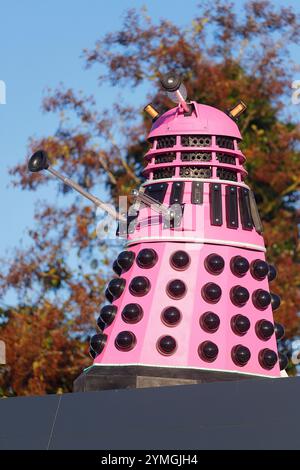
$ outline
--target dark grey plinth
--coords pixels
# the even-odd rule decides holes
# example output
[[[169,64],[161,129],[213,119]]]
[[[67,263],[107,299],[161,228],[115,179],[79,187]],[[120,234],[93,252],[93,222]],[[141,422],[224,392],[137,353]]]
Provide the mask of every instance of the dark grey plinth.
[[[235,381],[129,390],[117,390],[56,395],[40,397],[0,399],[0,449],[6,449],[132,449],[170,449],[175,450],[190,449],[300,449],[300,435],[299,431],[300,413],[299,403],[300,389],[300,378]]]

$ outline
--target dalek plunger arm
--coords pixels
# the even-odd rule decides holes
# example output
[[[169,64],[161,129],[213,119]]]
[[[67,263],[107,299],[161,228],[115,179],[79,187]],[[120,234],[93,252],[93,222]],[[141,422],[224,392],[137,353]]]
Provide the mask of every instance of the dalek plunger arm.
[[[28,165],[29,171],[34,172],[38,172],[44,170],[49,171],[52,175],[56,177],[60,180],[66,185],[70,187],[79,193],[84,197],[92,202],[98,207],[99,207],[108,213],[113,217],[123,222],[126,222],[126,218],[110,206],[105,203],[98,198],[88,192],[83,188],[71,179],[66,177],[50,166],[47,153],[46,151],[40,150],[33,154],[29,160]]]

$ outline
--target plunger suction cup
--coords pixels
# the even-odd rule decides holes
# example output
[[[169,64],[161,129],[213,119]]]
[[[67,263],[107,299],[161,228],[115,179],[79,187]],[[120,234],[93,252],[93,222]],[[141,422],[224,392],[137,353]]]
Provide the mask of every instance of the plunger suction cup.
[[[34,153],[30,158],[28,163],[28,167],[29,171],[34,172],[38,172],[42,170],[49,168],[49,164],[47,152],[43,151],[44,150],[39,150]]]

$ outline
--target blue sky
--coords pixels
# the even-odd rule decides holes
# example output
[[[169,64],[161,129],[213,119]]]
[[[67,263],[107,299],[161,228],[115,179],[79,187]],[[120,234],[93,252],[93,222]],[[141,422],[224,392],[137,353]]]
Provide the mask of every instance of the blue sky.
[[[41,112],[41,101],[45,87],[54,87],[61,82],[90,94],[94,94],[104,105],[108,105],[120,91],[107,86],[97,87],[97,71],[93,69],[86,71],[83,67],[83,61],[80,57],[83,48],[91,48],[96,40],[106,32],[115,30],[121,25],[123,12],[128,8],[147,5],[149,13],[154,19],[165,17],[181,25],[189,23],[195,14],[198,0],[127,0],[87,0],[83,2],[78,0],[48,1],[29,0],[25,2],[14,0],[4,2],[1,0],[0,8],[0,79],[5,81],[7,88],[7,105],[0,105],[0,213],[1,226],[0,237],[0,257],[8,253],[17,245],[28,227],[32,225],[33,210],[39,199],[48,198],[56,199],[55,182],[49,188],[32,193],[8,187],[10,179],[7,172],[8,168],[25,159],[29,137],[47,135],[56,131],[57,117],[53,115],[46,115]],[[300,4],[296,1],[281,1],[276,4],[293,5],[300,13]],[[144,105],[143,96],[140,90],[134,95],[134,99]],[[295,61],[298,55],[300,64],[299,48],[293,51]]]

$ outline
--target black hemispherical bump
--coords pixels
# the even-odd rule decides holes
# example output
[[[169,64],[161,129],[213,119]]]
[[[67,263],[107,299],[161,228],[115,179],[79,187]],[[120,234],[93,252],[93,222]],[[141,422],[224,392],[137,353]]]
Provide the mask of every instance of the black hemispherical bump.
[[[90,355],[94,360],[97,355],[95,352],[96,351],[93,351],[90,347],[89,352]]]
[[[252,300],[255,307],[261,310],[263,310],[267,308],[270,305],[271,301],[271,296],[269,292],[262,289],[257,289],[259,290],[254,291],[252,295]]]
[[[105,323],[102,319],[100,315],[97,319],[97,325],[101,332],[105,329],[107,325]]]
[[[129,351],[133,349],[136,343],[136,338],[133,332],[129,331],[121,331],[117,336],[115,340],[115,346],[118,350],[123,351]]]
[[[134,324],[138,322],[142,319],[143,315],[143,310],[141,306],[139,304],[135,303],[131,303],[126,305],[123,309],[122,313],[122,317],[123,321],[130,324]]]
[[[181,314],[179,309],[173,306],[169,306],[171,307],[168,307],[163,311],[161,316],[162,322],[168,326],[175,326],[180,322],[181,318]]]
[[[166,289],[167,293],[171,298],[175,299],[179,299],[183,297],[185,295],[186,291],[186,287],[185,283],[182,280],[176,279],[169,282]]]
[[[285,370],[287,368],[288,364],[288,357],[285,355],[287,354],[279,353],[279,360],[280,370]]]
[[[213,333],[217,331],[219,327],[220,323],[220,319],[218,315],[213,312],[206,312],[200,316],[200,325],[203,330],[209,333]]]
[[[255,326],[255,330],[258,337],[263,340],[267,340],[270,339],[274,332],[274,325],[270,321],[263,319],[257,322]]]
[[[119,276],[122,274],[122,269],[118,264],[117,260],[115,260],[112,267],[113,267],[114,272]]]
[[[251,355],[250,350],[245,346],[239,344],[233,347],[231,353],[232,359],[235,364],[239,366],[243,366],[247,364],[250,359]]]
[[[121,296],[125,287],[126,283],[126,280],[122,278],[117,278],[111,280],[108,285],[108,290],[111,294],[112,295],[114,300],[115,300]]]
[[[219,350],[218,351],[218,346],[214,343],[210,341],[205,341],[199,345],[198,349],[198,353],[201,359],[207,362],[213,362],[217,357]]]
[[[104,323],[106,328],[108,326],[113,322],[117,312],[117,307],[113,305],[106,305],[101,309],[99,319],[98,317],[97,323],[100,329],[104,329],[100,326]]]
[[[167,335],[160,338],[159,339],[157,343],[157,348],[160,353],[164,355],[170,355],[174,353],[177,347],[177,345],[176,340],[171,336]]]
[[[215,253],[212,253],[206,257],[204,264],[206,269],[209,273],[217,275],[221,273],[223,270],[225,265],[224,260],[221,256]]]
[[[112,295],[108,289],[108,287],[105,291],[105,296],[108,301],[112,303],[114,300],[113,296]]]
[[[242,336],[246,334],[250,327],[250,323],[249,319],[246,316],[238,314],[231,318],[231,327],[234,333],[240,336]]]
[[[98,355],[101,353],[105,346],[107,339],[107,335],[101,333],[94,335],[90,340],[90,348]]]
[[[149,291],[151,287],[151,286],[150,282],[148,278],[144,276],[137,276],[132,279],[130,283],[129,290],[132,295],[140,297],[146,295]]]
[[[206,284],[205,284],[202,289],[202,295],[205,301],[211,303],[216,303],[220,300],[222,293],[221,287],[216,284],[211,282],[210,282]]]
[[[253,277],[257,280],[262,280],[268,275],[269,271],[269,267],[268,263],[262,260],[258,259],[255,260],[251,262],[251,273]]]
[[[279,340],[283,338],[285,334],[285,330],[283,326],[284,325],[278,324],[280,323],[275,322],[275,331],[276,339]]]
[[[239,285],[235,285],[237,286],[232,287],[230,291],[230,297],[233,304],[237,306],[244,306],[247,302],[249,299],[249,293],[247,289],[246,288]]]
[[[273,265],[269,265],[268,281],[270,282],[274,280],[276,277],[277,273],[276,269]]]
[[[140,251],[137,257],[136,261],[139,267],[146,269],[152,268],[157,262],[158,260],[158,256],[155,250],[149,248],[145,248]]]
[[[172,254],[172,255],[170,259],[170,263],[173,268],[177,270],[183,270],[187,268],[189,266],[190,262],[190,257],[188,253],[182,250],[179,250]]]
[[[275,365],[278,359],[278,357],[275,351],[274,351],[270,349],[266,348],[262,350],[261,350],[259,354],[259,362],[262,367],[269,370],[273,368]]]
[[[248,260],[245,258],[241,256],[234,256],[236,257],[232,258],[230,264],[231,270],[236,276],[241,277],[245,275],[249,269],[250,266]]]
[[[274,293],[269,294],[271,295],[271,303],[272,309],[273,311],[278,309],[280,307],[281,301],[280,297],[276,294]]]
[[[117,263],[120,267],[122,271],[122,272],[126,272],[130,269],[133,264],[135,257],[135,253],[132,251],[127,251],[125,250],[119,254],[117,259]]]

